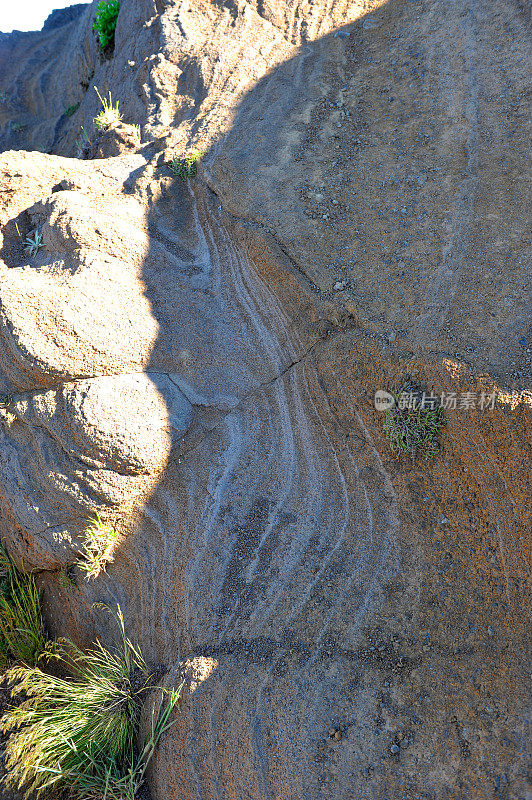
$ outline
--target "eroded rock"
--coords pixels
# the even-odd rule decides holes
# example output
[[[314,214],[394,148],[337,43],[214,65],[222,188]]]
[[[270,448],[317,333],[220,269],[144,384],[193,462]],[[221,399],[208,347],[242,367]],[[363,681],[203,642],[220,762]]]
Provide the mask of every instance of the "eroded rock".
[[[19,562],[42,569],[47,611],[52,630],[86,642],[96,632],[108,640],[108,623],[90,610],[92,601],[120,602],[130,635],[139,642],[147,659],[167,667],[166,685],[187,684],[176,725],[160,744],[149,777],[154,798],[308,798],[466,797],[481,800],[504,787],[509,797],[524,794],[522,748],[527,674],[525,592],[529,502],[530,369],[522,213],[524,16],[513,3],[413,3],[240,5],[122,2],[113,60],[98,60],[90,27],[94,7],[63,28],[0,43],[8,80],[27,72],[29,41],[60,53],[69,35],[69,60],[48,59],[50,97],[29,91],[18,145],[34,146],[39,134],[58,157],[20,151],[0,157],[1,212],[0,317],[0,390],[9,398],[0,421],[0,522],[2,535]],[[492,407],[448,406],[442,451],[433,461],[392,455],[372,398],[378,389],[395,390],[407,376],[437,393],[495,397]],[[90,131],[98,102],[90,82],[113,94],[128,125],[141,124],[151,143],[109,159],[73,160],[80,124]],[[75,559],[86,520],[96,511],[115,525],[121,535],[106,573],[65,590],[54,570]],[[191,150],[204,151],[196,179],[181,182],[167,163]],[[29,257],[14,225],[24,234],[42,231],[43,247]],[[0,141],[13,145],[7,105]],[[80,108],[68,123],[60,109],[79,100]],[[28,86],[40,81],[35,65]]]

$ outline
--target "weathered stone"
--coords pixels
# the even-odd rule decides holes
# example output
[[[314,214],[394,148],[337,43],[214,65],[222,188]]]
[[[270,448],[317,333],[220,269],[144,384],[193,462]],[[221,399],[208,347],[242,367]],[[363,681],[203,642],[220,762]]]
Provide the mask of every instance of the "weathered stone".
[[[176,725],[162,740],[151,767],[150,786],[155,800],[234,798],[392,798],[404,796],[487,798],[506,780],[508,796],[524,796],[523,735],[527,672],[525,587],[530,514],[530,361],[524,204],[526,39],[523,12],[510,2],[405,3],[189,3],[122,0],[113,59],[100,59],[91,29],[95,3],[57,29],[0,39],[0,91],[17,87],[0,111],[0,145],[33,149],[41,139],[54,154],[7,152],[0,157],[0,392],[7,397],[0,410],[0,533],[19,563],[40,570],[50,628],[86,644],[96,632],[109,641],[108,619],[89,609],[94,601],[120,602],[130,636],[139,642],[147,659],[168,668],[164,685],[187,684]],[[407,379],[439,394],[457,393],[457,406],[447,408],[442,450],[433,460],[393,455],[373,401],[377,389],[395,390]],[[121,533],[112,564],[96,580],[65,590],[57,569],[75,560],[84,525],[97,512]],[[99,101],[90,82],[119,102],[125,126],[141,125],[148,141],[130,153],[128,141],[92,152],[93,160],[73,159],[81,123],[91,138]],[[172,174],[167,162],[192,150],[204,151],[196,177],[183,181]],[[41,230],[44,244],[33,257],[25,253],[21,236]],[[77,101],[81,106],[72,120],[62,110]],[[15,137],[10,120],[25,124]],[[479,397],[495,399],[482,410]]]

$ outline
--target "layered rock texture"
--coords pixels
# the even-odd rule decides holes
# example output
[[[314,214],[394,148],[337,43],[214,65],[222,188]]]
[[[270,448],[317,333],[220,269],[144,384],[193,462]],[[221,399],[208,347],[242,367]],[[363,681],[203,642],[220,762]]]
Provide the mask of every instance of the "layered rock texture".
[[[468,800],[525,798],[526,707],[530,497],[531,338],[527,214],[526,63],[530,55],[527,7],[512,0],[402,0],[323,3],[122,0],[112,57],[99,55],[92,29],[96,3],[54,14],[41,33],[0,35],[0,222],[0,533],[14,559],[41,576],[50,628],[86,644],[97,634],[109,641],[108,621],[92,603],[121,604],[129,631],[150,661],[166,668],[166,685],[188,682],[182,709],[151,764],[150,787],[154,800]],[[392,453],[373,397],[378,389],[397,390],[406,380],[451,398],[440,453],[429,459]],[[112,563],[90,582],[75,567],[88,521],[97,513],[120,532]],[[91,123],[100,106],[94,87],[118,100],[124,123],[100,136]],[[203,152],[197,176],[182,182],[167,166],[171,160],[193,150]],[[43,247],[28,255],[23,239],[38,230]]]

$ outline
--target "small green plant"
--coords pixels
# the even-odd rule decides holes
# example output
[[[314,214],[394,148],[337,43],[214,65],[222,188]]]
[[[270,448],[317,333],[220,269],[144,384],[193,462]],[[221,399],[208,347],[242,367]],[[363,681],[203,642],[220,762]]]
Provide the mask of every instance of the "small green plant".
[[[122,119],[122,117],[119,111],[119,104],[117,100],[116,106],[113,106],[111,93],[110,91],[108,99],[102,98],[96,86],[95,90],[102,104],[102,109],[93,120],[95,127],[99,130],[105,130]]]
[[[45,630],[40,607],[40,594],[33,576],[19,571],[0,544],[0,665],[3,669],[13,660],[25,663],[27,665],[34,665],[47,644]]]
[[[75,144],[76,148],[76,153],[78,158],[84,158],[87,151],[91,144],[91,142],[83,126],[81,126],[81,133],[77,140]]]
[[[100,643],[85,653],[67,640],[61,640],[47,650],[46,659],[55,661],[73,676],[66,679],[49,674],[38,667],[15,667],[6,673],[13,696],[24,696],[21,704],[9,709],[0,722],[0,730],[10,734],[5,751],[8,784],[22,790],[26,799],[49,797],[50,792],[68,790],[70,796],[84,800],[134,800],[143,782],[147,766],[163,733],[174,724],[169,718],[179,702],[181,688],[167,691],[159,688],[160,696],[159,710],[152,713],[151,728],[139,754],[135,745],[141,704],[149,690],[157,688],[150,684],[153,678],[141,653],[126,636],[122,614],[119,607],[116,617],[120,633],[120,648],[112,653]]]
[[[169,166],[174,175],[175,175],[185,182],[190,177],[196,176],[197,172],[197,165],[203,154],[202,152],[194,151],[179,158],[177,157],[169,162]]]
[[[97,35],[100,46],[103,51],[107,51],[113,47],[115,32],[120,6],[119,0],[102,0],[97,6],[97,10],[95,20],[93,26],[93,30]]]
[[[18,133],[22,131],[26,126],[22,123],[11,122],[11,128],[13,132]]]
[[[0,101],[1,103],[5,103],[7,102],[9,98],[9,94],[5,91],[1,91],[0,94]]]
[[[65,109],[64,114],[68,117],[69,117],[73,116],[80,106],[80,105],[79,101],[77,104],[71,105]]]
[[[42,239],[43,239],[42,233],[37,229],[30,235],[26,236],[24,243],[24,248],[25,252],[34,257],[42,246],[43,247]]]
[[[66,590],[77,587],[74,572],[74,565],[67,565],[59,570],[59,584],[63,590]]]
[[[139,124],[137,124],[132,127],[134,127],[136,136],[140,144],[141,142],[141,128]]]
[[[82,546],[82,556],[77,564],[86,574],[87,579],[95,578],[103,571],[105,571],[107,564],[112,561],[114,546],[118,538],[118,533],[109,525],[103,522],[98,515],[91,522],[85,533],[85,537]]]
[[[408,453],[412,458],[421,453],[427,457],[435,454],[440,446],[440,438],[441,430],[445,423],[444,413],[437,398],[427,399],[426,394],[418,387],[404,384],[394,396],[394,405],[386,411],[383,426],[385,435],[393,451]]]

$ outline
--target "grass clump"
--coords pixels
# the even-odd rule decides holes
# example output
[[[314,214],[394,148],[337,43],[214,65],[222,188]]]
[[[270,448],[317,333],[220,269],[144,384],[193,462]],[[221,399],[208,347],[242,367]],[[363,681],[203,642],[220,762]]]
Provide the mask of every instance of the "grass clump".
[[[12,661],[22,662],[28,665],[35,665],[46,644],[46,634],[40,607],[40,594],[33,576],[19,571],[0,544],[0,665],[3,669]]]
[[[95,90],[102,104],[102,109],[93,120],[95,127],[99,130],[105,130],[122,120],[122,117],[119,111],[119,104],[117,100],[116,106],[113,106],[111,92],[109,92],[108,98],[102,98],[96,86]]]
[[[77,561],[77,566],[86,573],[87,578],[95,578],[103,571],[105,571],[107,564],[113,560],[113,550],[118,538],[118,533],[109,525],[103,522],[97,514],[85,531],[85,535],[82,547],[82,557]]]
[[[174,175],[175,175],[185,182],[189,177],[195,177],[197,173],[197,165],[203,154],[202,152],[194,151],[179,158],[177,157],[169,162],[169,166]]]
[[[435,454],[440,448],[440,437],[442,428],[445,423],[444,413],[438,398],[429,396],[416,386],[405,383],[394,396],[395,401],[393,407],[386,411],[383,426],[385,435],[393,451],[408,453],[413,458],[419,454],[429,457]]]
[[[68,117],[70,117],[79,109],[80,105],[79,101],[78,103],[69,106],[64,110],[64,114]]]
[[[97,35],[98,41],[100,46],[103,51],[109,51],[114,45],[114,39],[117,20],[120,8],[120,4],[119,0],[102,0],[97,6],[97,10],[95,20],[93,26],[93,30]]]
[[[78,138],[75,143],[77,158],[83,158],[86,156],[91,145],[91,142],[83,126],[81,126],[81,132]]]
[[[116,652],[109,651],[100,643],[85,653],[65,639],[49,649],[47,656],[69,672],[73,677],[66,679],[49,674],[38,667],[15,667],[6,673],[14,696],[23,696],[22,702],[5,713],[0,722],[0,730],[10,734],[5,754],[9,785],[23,792],[26,799],[49,797],[52,791],[69,790],[69,796],[83,800],[133,800],[144,781],[146,769],[161,736],[172,724],[170,717],[179,700],[181,690],[162,690],[159,711],[152,713],[151,728],[140,752],[135,747],[141,704],[151,686],[152,677],[140,652],[126,636],[123,617],[119,607],[116,617],[120,633],[120,646]]]

